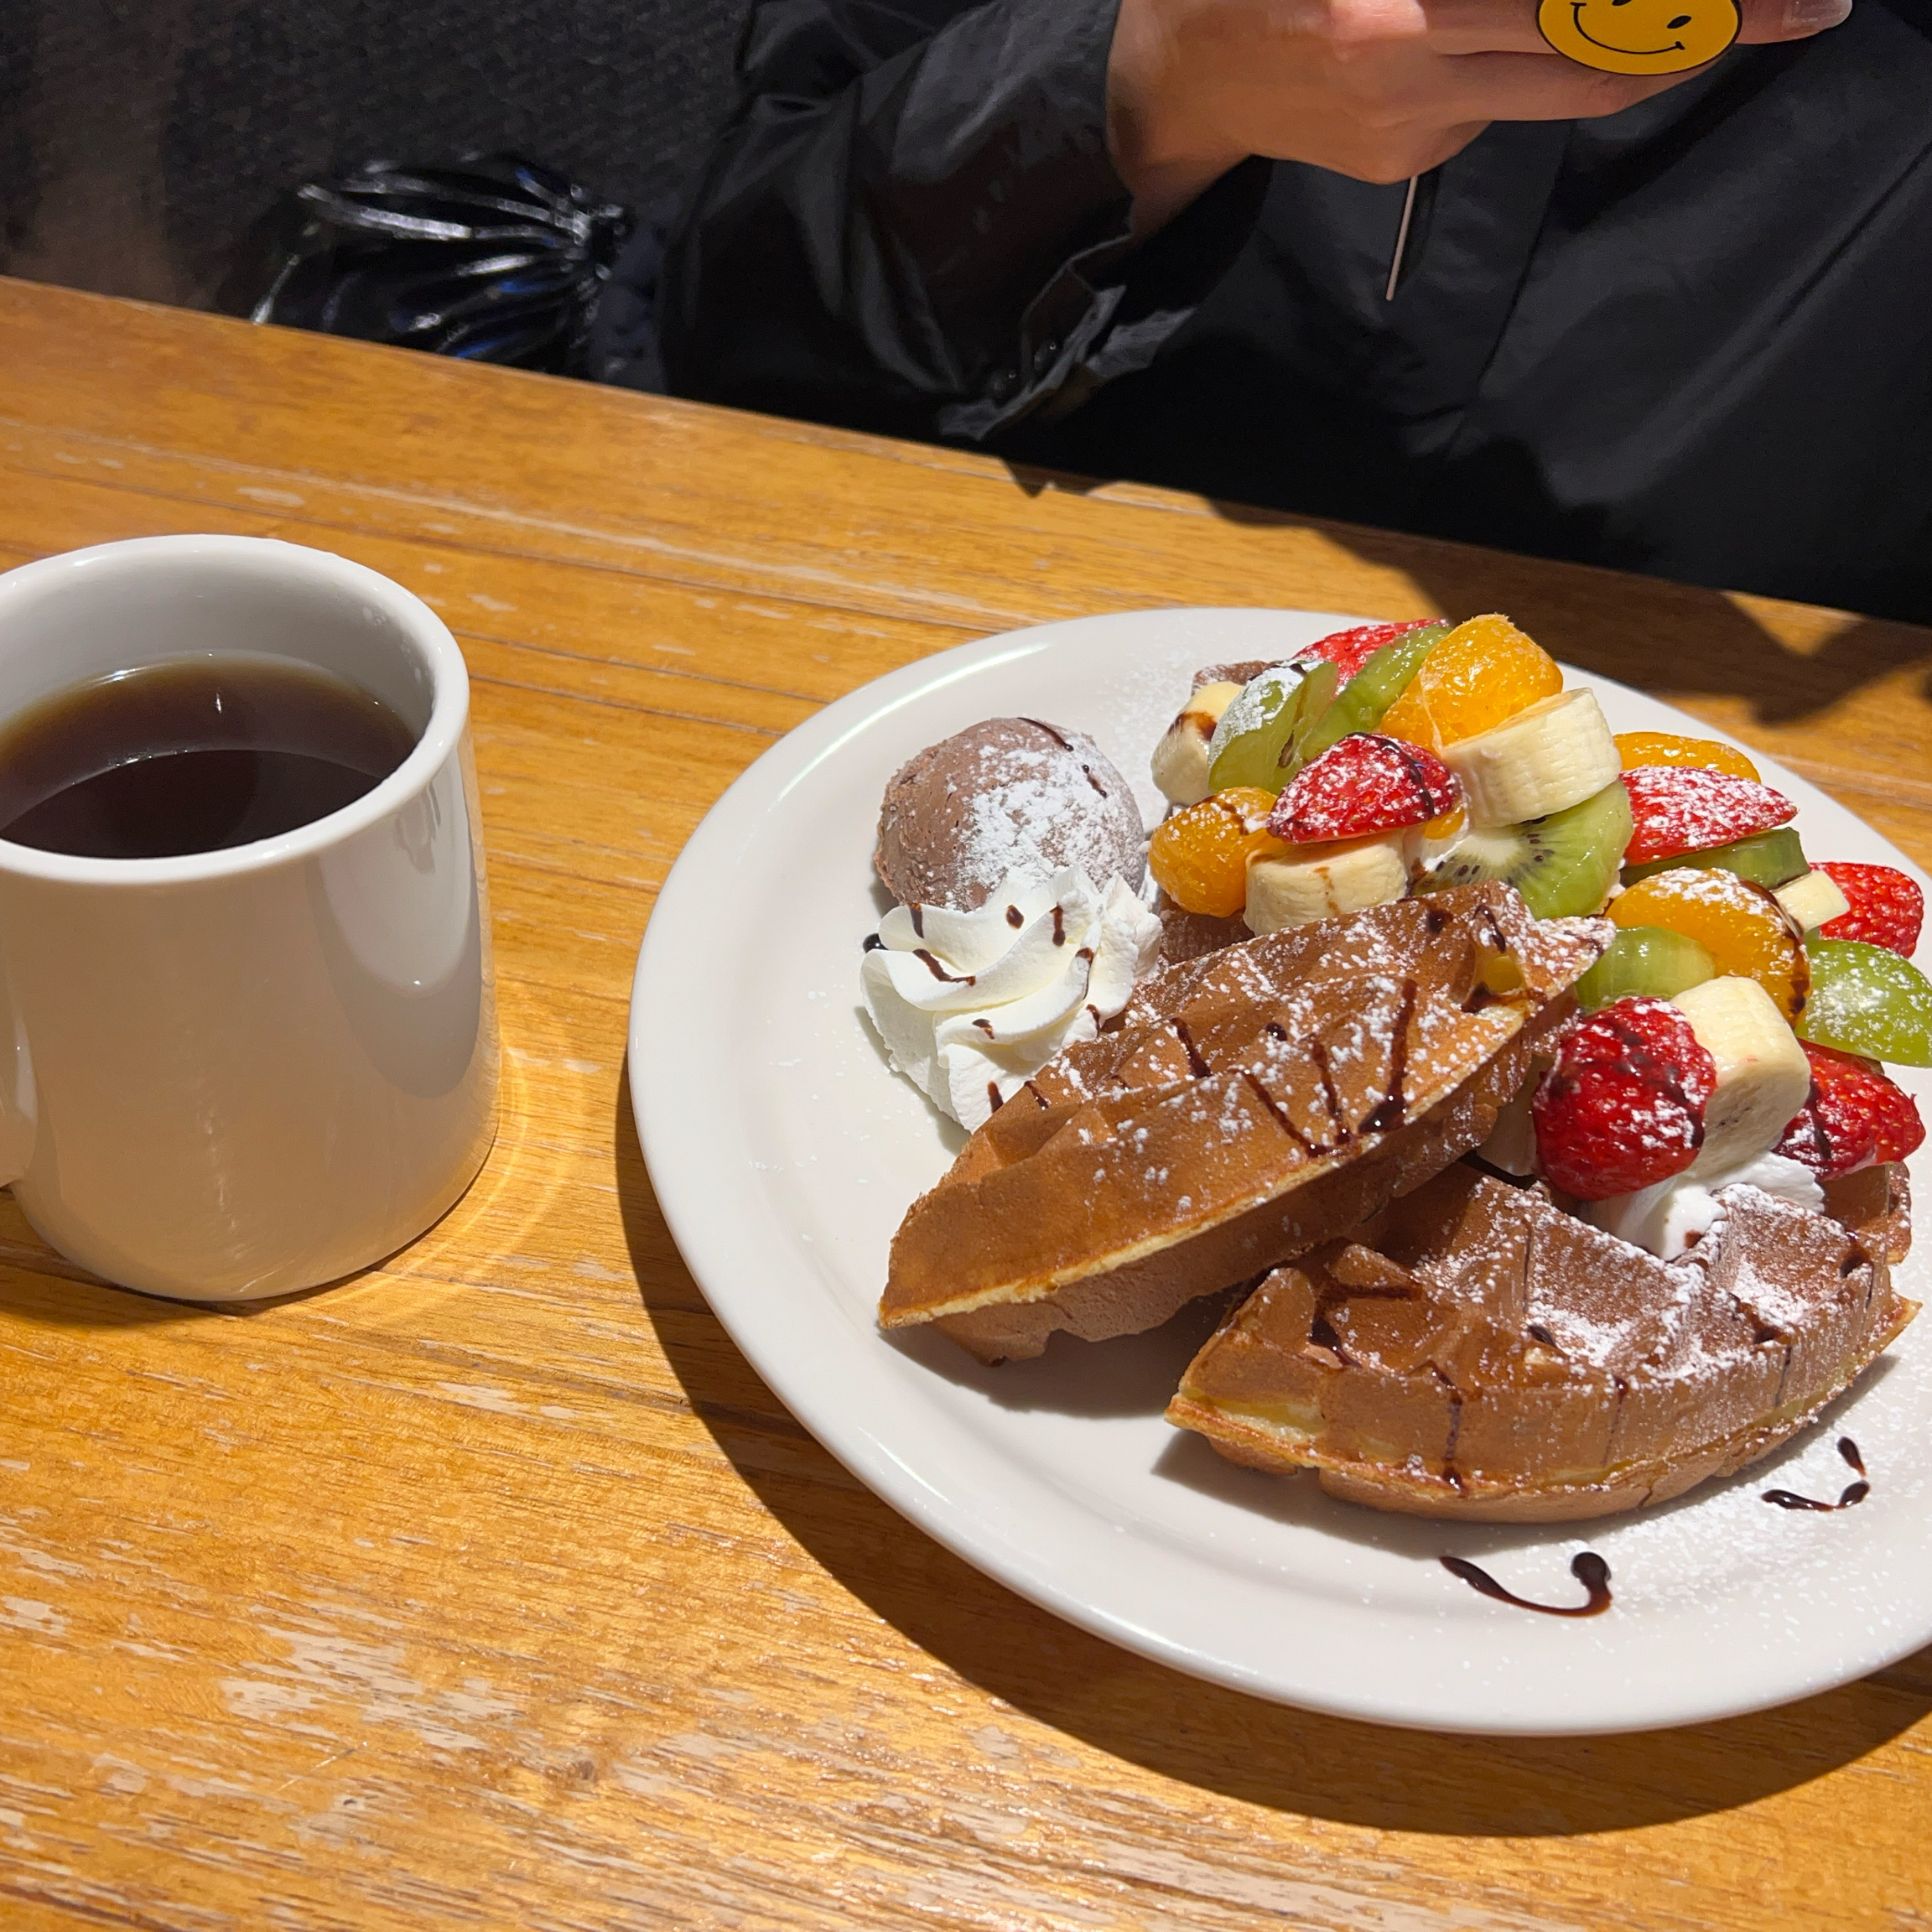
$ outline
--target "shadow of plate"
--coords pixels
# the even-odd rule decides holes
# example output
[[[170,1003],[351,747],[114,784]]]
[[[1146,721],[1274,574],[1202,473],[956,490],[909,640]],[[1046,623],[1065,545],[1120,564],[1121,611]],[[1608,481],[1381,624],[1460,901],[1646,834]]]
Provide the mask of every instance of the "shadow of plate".
[[[1241,1804],[1378,1830],[1501,1838],[1621,1831],[1734,1809],[1808,1783],[1877,1752],[1932,1711],[1932,1651],[1859,1682],[1776,1710],[1675,1732],[1668,1751],[1650,1734],[1589,1738],[1496,1738],[1394,1730],[1279,1706],[1184,1675],[1069,1626],[969,1566],[861,1487],[806,1435],[731,1342],[676,1254],[656,1202],[632,1121],[626,1082],[620,1090],[614,1135],[618,1197],[642,1306],[688,1400],[738,1474],[787,1535],[885,1623],[972,1685],[1094,1750]],[[1067,1401],[1055,1370],[1043,1371],[1031,1398]]]

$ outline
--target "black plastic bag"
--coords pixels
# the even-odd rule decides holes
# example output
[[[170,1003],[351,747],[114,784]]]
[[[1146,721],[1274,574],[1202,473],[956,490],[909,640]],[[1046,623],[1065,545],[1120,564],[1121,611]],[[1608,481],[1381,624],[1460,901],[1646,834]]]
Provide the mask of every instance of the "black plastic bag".
[[[590,332],[611,264],[634,223],[627,209],[599,202],[559,172],[511,153],[470,157],[450,167],[407,167],[378,161],[297,190],[273,219],[268,267],[253,285],[266,291],[247,306],[251,319],[559,374],[588,376]]]

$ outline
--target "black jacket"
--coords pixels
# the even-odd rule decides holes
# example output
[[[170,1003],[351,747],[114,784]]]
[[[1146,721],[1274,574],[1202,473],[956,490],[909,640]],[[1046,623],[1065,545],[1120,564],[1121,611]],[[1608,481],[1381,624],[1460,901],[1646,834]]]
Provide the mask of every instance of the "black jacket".
[[[1431,178],[1398,295],[1383,294],[1403,193],[1296,164],[1245,163],[1138,252],[1125,245],[1129,200],[1105,149],[1103,97],[1115,0],[761,0],[740,55],[744,96],[671,243],[664,314],[666,359],[674,391],[750,408],[969,444],[1061,469],[1168,483],[1231,499],[1932,621],[1932,0],[1859,0],[1847,23],[1805,43],[1732,49],[1707,73],[1642,107],[1596,122],[1497,124]]]

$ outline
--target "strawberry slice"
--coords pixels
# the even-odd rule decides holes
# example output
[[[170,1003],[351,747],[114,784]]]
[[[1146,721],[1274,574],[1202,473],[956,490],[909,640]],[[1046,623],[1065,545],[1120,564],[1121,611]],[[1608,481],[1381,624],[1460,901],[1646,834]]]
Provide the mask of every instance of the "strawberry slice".
[[[1872,1063],[1852,1055],[1807,1043],[1803,1047],[1812,1069],[1812,1087],[1805,1104],[1787,1127],[1774,1151],[1802,1163],[1823,1178],[1848,1172],[1872,1161],[1903,1161],[1923,1142],[1926,1132],[1914,1100]]]
[[[1628,1193],[1671,1177],[1690,1166],[1704,1140],[1705,1110],[1716,1084],[1716,1064],[1682,1011],[1666,1000],[1631,996],[1607,1005],[1575,1027],[1563,1040],[1555,1063],[1540,1084],[1530,1104],[1540,1169],[1555,1185],[1581,1199],[1596,1200]]]
[[[1296,655],[1296,658],[1318,657],[1336,664],[1343,685],[1353,677],[1376,651],[1408,633],[1441,622],[1439,619],[1421,619],[1400,622],[1363,626],[1333,633],[1302,647]]]
[[[1917,948],[1924,918],[1924,900],[1921,889],[1909,876],[1897,869],[1882,865],[1827,861],[1818,867],[1837,884],[1849,902],[1849,910],[1820,928],[1826,937],[1861,941],[1882,947],[1909,958]]]
[[[1267,823],[1270,833],[1292,844],[1328,843],[1421,824],[1449,812],[1461,803],[1461,786],[1455,776],[1432,751],[1406,741],[1377,734],[1358,733],[1344,737],[1306,766],[1278,797]]]
[[[1624,854],[1628,863],[1641,863],[1717,846],[1784,824],[1795,816],[1796,806],[1763,784],[1714,769],[1680,766],[1640,766],[1621,774],[1633,807],[1633,830]]]

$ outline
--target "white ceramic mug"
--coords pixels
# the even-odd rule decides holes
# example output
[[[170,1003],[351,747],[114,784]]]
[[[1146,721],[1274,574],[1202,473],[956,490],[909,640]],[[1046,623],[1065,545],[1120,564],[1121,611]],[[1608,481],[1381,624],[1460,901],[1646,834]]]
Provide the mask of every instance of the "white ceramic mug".
[[[399,768],[351,805],[283,835],[228,849],[158,860],[71,857],[0,840],[0,1171],[35,1228],[64,1254],[112,1282],[174,1298],[257,1299],[330,1281],[395,1252],[452,1206],[476,1173],[494,1137],[499,1055],[465,664],[447,626],[418,599],[371,570],[332,554],[278,542],[221,535],[134,539],[49,558],[0,575],[0,719],[46,694],[120,668],[212,652],[288,657],[342,676],[385,701],[417,735]]]

